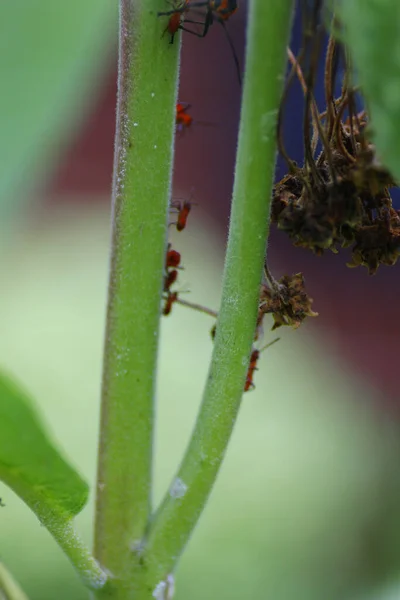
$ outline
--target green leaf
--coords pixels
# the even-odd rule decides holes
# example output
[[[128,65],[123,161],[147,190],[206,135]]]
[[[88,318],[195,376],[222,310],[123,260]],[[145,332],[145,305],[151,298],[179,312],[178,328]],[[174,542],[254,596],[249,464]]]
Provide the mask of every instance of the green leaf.
[[[0,99],[0,215],[7,214],[17,206],[29,184],[35,183],[39,176],[47,173],[58,156],[60,140],[65,142],[86,112],[86,99],[101,71],[110,64],[107,58],[113,33],[116,29],[117,3],[106,0],[71,0],[64,2],[49,0],[30,0],[26,2],[2,2],[0,25],[0,77],[2,84]]]
[[[358,79],[366,98],[372,121],[371,133],[381,161],[391,171],[395,178],[400,179],[400,163],[398,159],[400,155],[400,2],[396,0],[342,0],[338,5],[340,18],[344,25],[344,40],[350,49]]]
[[[85,505],[88,494],[88,486],[70,465],[65,460],[49,439],[43,428],[28,396],[7,377],[0,374],[0,479],[12,488],[38,516],[44,524],[59,519],[63,521],[76,515]]]

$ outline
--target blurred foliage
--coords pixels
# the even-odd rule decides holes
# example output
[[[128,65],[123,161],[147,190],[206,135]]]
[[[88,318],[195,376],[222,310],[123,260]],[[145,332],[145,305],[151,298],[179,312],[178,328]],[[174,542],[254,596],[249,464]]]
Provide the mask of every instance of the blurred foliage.
[[[1,562],[0,563],[0,596],[2,600],[8,600],[9,598],[13,600],[28,600],[27,596],[24,593]]]
[[[400,164],[398,158],[400,154],[400,138],[399,134],[400,112],[400,2],[396,0],[339,0],[338,5],[340,17],[344,25],[344,41],[348,44],[353,58],[357,82],[361,84],[372,119],[371,135],[383,164],[390,170],[396,179],[400,181]]]
[[[399,567],[398,516],[399,489],[397,428],[374,407],[373,392],[351,380],[341,369],[332,351],[308,336],[306,325],[301,332],[284,332],[281,341],[263,354],[255,379],[256,390],[246,395],[233,439],[212,497],[177,571],[177,600],[262,598],[278,600],[345,600],[381,583]],[[75,217],[64,214],[48,223],[41,221],[15,236],[11,256],[0,258],[4,292],[0,298],[0,363],[19,376],[38,399],[55,436],[92,484],[95,478],[96,443],[109,237],[108,215],[78,212]],[[212,345],[209,333],[213,320],[178,306],[162,325],[156,455],[156,501],[160,499],[174,472],[190,434],[207,371]],[[31,513],[4,485],[0,492],[6,506],[0,510],[3,560],[33,600],[87,598],[66,558]],[[174,244],[183,254],[182,287],[190,287],[193,300],[217,307],[223,258],[210,224],[202,231],[191,224],[190,231],[176,239]],[[92,526],[92,502],[76,519],[87,540]],[[265,341],[273,334],[266,330]]]
[[[47,518],[64,520],[74,516],[80,511],[86,502],[88,494],[88,487],[80,477],[65,461],[49,440],[36,414],[31,399],[6,376],[0,374],[0,479],[11,487],[43,520]]]
[[[66,137],[84,116],[88,93],[93,87],[99,74],[108,65],[110,44],[116,31],[117,2],[106,0],[71,0],[64,2],[49,0],[23,0],[16,2],[2,2],[0,25],[0,75],[2,83],[2,91],[0,97],[0,213],[2,217],[13,213],[23,199],[27,200],[27,185],[32,183],[52,165],[57,157],[60,140],[66,141]]]

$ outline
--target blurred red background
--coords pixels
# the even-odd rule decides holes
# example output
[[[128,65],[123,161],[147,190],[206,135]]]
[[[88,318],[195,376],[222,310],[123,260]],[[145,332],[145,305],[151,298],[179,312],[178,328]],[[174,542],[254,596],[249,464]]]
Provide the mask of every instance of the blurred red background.
[[[396,339],[400,338],[400,323],[395,317],[398,267],[380,267],[378,273],[371,277],[364,268],[350,269],[346,267],[346,253],[316,257],[304,250],[293,248],[283,233],[272,230],[269,248],[270,265],[275,276],[301,271],[305,274],[307,290],[314,299],[314,308],[321,315],[305,324],[335,358],[364,381],[375,387],[382,406],[396,414],[400,406],[397,394],[397,378],[395,364]],[[220,27],[216,23],[204,40],[183,33],[183,46],[181,80],[179,100],[192,103],[191,113],[196,121],[209,122],[208,126],[194,122],[191,128],[177,138],[174,180],[174,195],[189,196],[192,187],[195,191],[195,197],[201,199],[202,210],[219,225],[221,233],[221,248],[226,240],[240,105],[240,90],[229,46]],[[48,185],[45,196],[48,210],[56,203],[71,202],[71,198],[79,198],[81,202],[109,202],[111,183],[115,120],[116,88],[116,55],[114,67],[105,77],[92,110],[78,134],[68,147],[53,178]],[[229,21],[229,30],[243,65],[244,23],[239,13]]]

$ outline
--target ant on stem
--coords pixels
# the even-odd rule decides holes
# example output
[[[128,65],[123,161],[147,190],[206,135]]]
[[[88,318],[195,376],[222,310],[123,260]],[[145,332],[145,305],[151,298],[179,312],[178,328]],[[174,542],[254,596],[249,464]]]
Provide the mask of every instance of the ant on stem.
[[[244,388],[244,392],[250,391],[254,389],[255,385],[253,381],[254,373],[257,369],[258,371],[257,365],[260,355],[262,352],[275,343],[280,340],[279,336],[264,346],[260,349],[253,348],[250,358],[249,365]]]

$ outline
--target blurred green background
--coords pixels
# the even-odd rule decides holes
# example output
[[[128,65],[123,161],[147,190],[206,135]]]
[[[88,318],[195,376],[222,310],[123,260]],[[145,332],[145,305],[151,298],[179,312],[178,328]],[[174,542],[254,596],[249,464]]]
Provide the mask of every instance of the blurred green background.
[[[396,581],[400,563],[400,527],[399,426],[379,405],[379,392],[355,376],[322,334],[312,336],[306,324],[300,332],[284,331],[280,342],[263,354],[255,378],[256,390],[244,396],[243,408],[217,485],[177,571],[177,600],[223,599],[326,600],[352,599],[389,600],[400,597]],[[0,98],[0,208],[2,233],[0,315],[0,364],[33,394],[54,439],[92,485],[95,477],[101,367],[109,249],[109,204],[99,201],[88,202],[77,193],[49,203],[44,201],[52,175],[65,158],[65,149],[84,127],[115,57],[116,5],[105,0],[74,0],[64,5],[48,0],[4,4],[0,10],[1,47],[0,67],[3,89]],[[200,400],[212,347],[209,331],[213,320],[178,306],[162,324],[158,388],[155,503],[167,487],[187,442]],[[79,599],[88,597],[66,559],[36,518],[9,489],[0,484],[0,495],[7,507],[0,509],[0,556],[33,600]],[[190,289],[190,299],[217,309],[224,252],[219,227],[199,202],[187,230],[173,238],[186,267],[180,276],[180,289]],[[77,520],[77,527],[90,544],[94,496]],[[265,331],[266,342],[273,334]]]

